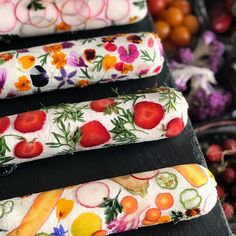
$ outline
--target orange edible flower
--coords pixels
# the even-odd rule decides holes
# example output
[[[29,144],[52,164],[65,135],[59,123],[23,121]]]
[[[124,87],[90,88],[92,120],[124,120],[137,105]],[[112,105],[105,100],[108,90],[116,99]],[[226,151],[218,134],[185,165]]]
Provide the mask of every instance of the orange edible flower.
[[[70,31],[71,30],[71,26],[63,22],[59,23],[57,26],[56,24],[56,29],[60,31]]]
[[[15,87],[16,87],[18,91],[26,91],[31,90],[30,80],[27,80],[29,79],[25,76],[22,76],[18,78],[18,82],[15,83]]]
[[[77,82],[77,84],[78,86],[82,88],[88,86],[89,85],[89,81],[84,79],[80,80]]]
[[[10,61],[8,60],[12,59],[13,55],[9,53],[4,53],[0,54],[0,59],[3,59],[5,61]]]
[[[61,198],[58,202],[56,211],[56,215],[58,219],[59,220],[64,219],[72,210],[74,205],[74,201],[72,200],[68,200],[64,198]]]
[[[34,56],[23,56],[21,57],[20,57],[18,61],[21,63],[23,69],[28,69],[34,65],[36,60]]]
[[[66,63],[66,54],[65,54],[62,52],[56,52],[58,53],[54,53],[52,56],[53,59],[51,63],[53,64],[51,65],[55,65],[57,69],[60,69],[64,67]]]
[[[122,74],[128,74],[129,71],[133,71],[133,65],[129,64],[124,64],[122,71]]]
[[[111,56],[107,54],[103,59],[102,64],[105,71],[106,71],[113,68],[115,66],[116,62],[117,61],[115,56]]]
[[[56,53],[61,51],[62,49],[62,45],[60,44],[52,44],[54,45],[44,46],[44,51],[52,53]]]

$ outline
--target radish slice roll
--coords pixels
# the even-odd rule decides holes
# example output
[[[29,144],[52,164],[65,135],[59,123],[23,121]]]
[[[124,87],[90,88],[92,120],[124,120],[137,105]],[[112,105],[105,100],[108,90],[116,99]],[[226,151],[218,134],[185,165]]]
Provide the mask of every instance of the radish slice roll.
[[[147,179],[137,179],[132,176],[139,175],[144,177],[145,173],[134,174],[97,181],[61,189],[54,190],[40,193],[21,198],[16,198],[0,201],[0,222],[1,228],[6,236],[47,235],[59,235],[54,232],[60,232],[60,236],[66,231],[68,235],[75,236],[103,236],[125,231],[136,229],[140,227],[151,226],[171,222],[176,223],[180,221],[195,219],[209,213],[215,205],[217,200],[216,182],[210,171],[204,167],[196,164],[188,164],[156,170],[156,175],[151,177],[147,173]],[[175,177],[171,181],[166,174]]]
[[[72,153],[86,150],[103,148],[116,145],[120,145],[143,142],[175,137],[181,133],[185,126],[188,118],[187,113],[188,106],[186,101],[180,93],[171,88],[166,87],[156,88],[156,93],[135,94],[119,96],[115,98],[106,98],[93,101],[70,104],[62,104],[55,107],[43,108],[39,110],[26,112],[16,115],[0,118],[0,139],[4,153],[1,153],[0,165],[27,162],[66,153]],[[156,173],[150,172],[146,174],[151,177]],[[145,177],[137,175],[135,178],[142,179]]]
[[[5,52],[0,53],[0,98],[8,98],[53,90],[64,89],[74,87],[84,87],[91,84],[112,82],[133,79],[137,79],[155,75],[161,72],[164,59],[162,51],[162,46],[158,37],[155,33],[150,33],[129,34],[122,34],[72,41],[63,42],[49,45],[44,45],[27,49]]]
[[[54,0],[56,1],[48,0],[39,1],[29,0],[10,0],[6,1],[0,1],[0,16],[2,20],[0,22],[0,35],[17,35],[21,37],[35,36],[52,34],[72,31],[104,28],[110,26],[132,24],[143,20],[147,13],[147,6],[146,1],[128,0]]]

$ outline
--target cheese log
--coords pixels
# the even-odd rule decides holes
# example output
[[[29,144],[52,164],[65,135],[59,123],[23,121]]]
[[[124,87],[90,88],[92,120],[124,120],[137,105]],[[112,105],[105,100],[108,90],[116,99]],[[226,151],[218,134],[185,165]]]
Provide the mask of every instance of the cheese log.
[[[161,72],[164,60],[161,43],[156,33],[146,33],[139,33],[121,34],[63,42],[24,49],[4,52],[0,53],[0,98],[9,98],[54,90],[76,87],[85,87],[92,84],[103,83],[143,78],[155,75]]]
[[[197,165],[201,170],[207,181],[199,187],[195,187],[176,170],[182,166],[164,168],[130,175],[86,183],[66,188],[63,190],[55,190],[44,193],[35,194],[22,198],[17,198],[1,201],[0,206],[5,210],[0,220],[0,229],[5,230],[4,235],[10,236],[15,235],[19,236],[44,235],[52,235],[57,233],[61,235],[65,232],[73,236],[88,236],[109,235],[115,233],[136,229],[140,227],[156,225],[169,222],[177,223],[179,221],[195,219],[209,213],[216,203],[217,199],[216,183],[214,177],[205,167],[194,164],[183,165],[185,166],[196,168]],[[145,194],[140,194],[139,186],[143,189],[144,184],[147,190]],[[11,204],[12,208],[4,207]],[[122,179],[122,183],[119,183],[119,179]]]
[[[153,93],[149,93],[125,95],[112,98],[107,98],[91,101],[72,104],[62,104],[55,107],[44,107],[40,110],[26,112],[12,116],[0,118],[0,141],[2,145],[2,156],[0,164],[16,164],[49,157],[61,154],[93,149],[106,148],[111,146],[129,144],[143,142],[175,137],[181,133],[185,126],[188,118],[187,114],[188,106],[186,101],[180,93],[171,88],[165,87],[160,87]]]
[[[126,0],[71,0],[39,1],[36,3],[31,0],[10,0],[8,1],[1,1],[0,6],[0,15],[1,19],[0,26],[0,35],[17,35],[21,37],[44,35],[66,32],[80,30],[98,29],[114,25],[123,25],[135,23],[143,19],[147,13],[147,8],[146,1]]]

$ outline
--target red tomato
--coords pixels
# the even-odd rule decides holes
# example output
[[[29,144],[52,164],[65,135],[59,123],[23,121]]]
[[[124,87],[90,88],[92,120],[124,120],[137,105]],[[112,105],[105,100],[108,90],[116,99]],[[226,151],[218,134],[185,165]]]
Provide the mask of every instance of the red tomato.
[[[215,32],[220,33],[224,33],[229,30],[230,27],[232,22],[232,15],[231,15],[228,13],[224,13],[219,15],[218,16],[218,17],[213,18],[212,23],[212,27]]]
[[[155,16],[159,14],[165,9],[166,5],[166,1],[164,0],[148,0],[148,4],[150,13]]]

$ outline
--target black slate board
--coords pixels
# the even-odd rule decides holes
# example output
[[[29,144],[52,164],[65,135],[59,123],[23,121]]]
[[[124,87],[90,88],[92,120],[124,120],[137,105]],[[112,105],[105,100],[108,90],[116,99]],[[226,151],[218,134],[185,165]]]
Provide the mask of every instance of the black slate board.
[[[83,183],[84,182],[149,170],[181,164],[188,163],[197,163],[205,165],[204,158],[200,150],[198,142],[194,134],[190,121],[182,134],[176,138],[138,144],[128,145],[84,152],[79,152],[73,155],[60,156],[19,165],[12,173],[6,176],[0,177],[0,199],[4,199],[71,185]],[[161,74],[157,76],[139,80],[99,85],[89,86],[83,89],[77,88],[27,96],[15,99],[0,101],[0,117],[25,111],[40,108],[42,104],[46,106],[54,105],[67,102],[77,102],[110,96],[114,96],[111,88],[118,88],[120,93],[133,93],[139,90],[165,84],[173,86],[171,75],[166,64]],[[116,235],[145,236],[155,236],[153,235],[172,236],[225,236],[232,235],[218,202],[214,209],[207,215],[191,221],[185,222],[181,222],[174,226],[172,223],[140,229]],[[96,30],[79,33],[82,38],[125,32],[130,32],[153,31],[153,25],[149,15],[143,21],[134,25],[119,27],[114,27],[96,31]],[[61,35],[17,40],[10,45],[0,44],[0,51],[25,47],[63,40],[78,38],[78,33]]]

